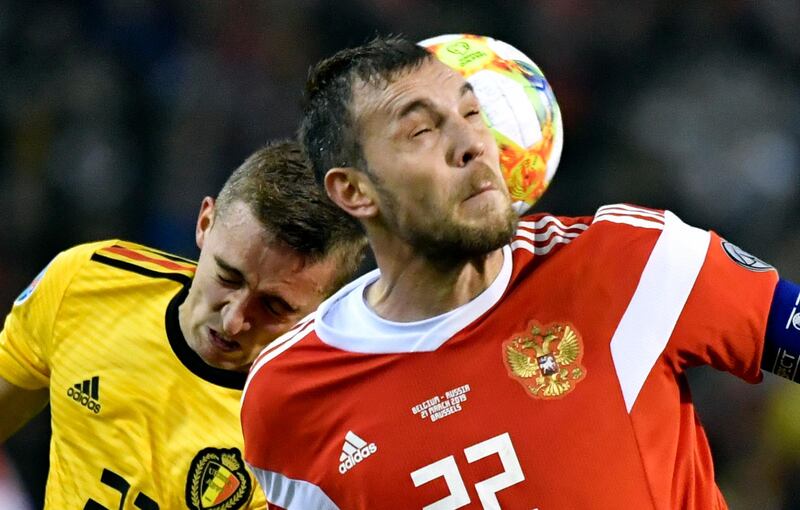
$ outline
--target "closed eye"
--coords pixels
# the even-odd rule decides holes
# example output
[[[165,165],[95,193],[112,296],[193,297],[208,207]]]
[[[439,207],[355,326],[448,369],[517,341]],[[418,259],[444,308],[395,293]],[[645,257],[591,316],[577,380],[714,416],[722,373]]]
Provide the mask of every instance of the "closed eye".
[[[236,279],[227,278],[219,274],[217,274],[217,279],[223,284],[227,286],[238,286],[240,282]]]
[[[261,299],[262,306],[275,316],[287,316],[297,312],[294,308],[282,299],[274,297],[265,297]]]
[[[244,280],[242,273],[237,269],[222,259],[222,258],[214,254],[214,259],[218,269],[215,271],[217,280],[224,285],[230,287],[237,287],[241,285]]]
[[[271,301],[272,300],[266,300],[262,301],[264,308],[268,310],[272,315],[281,315],[280,311],[275,307]]]

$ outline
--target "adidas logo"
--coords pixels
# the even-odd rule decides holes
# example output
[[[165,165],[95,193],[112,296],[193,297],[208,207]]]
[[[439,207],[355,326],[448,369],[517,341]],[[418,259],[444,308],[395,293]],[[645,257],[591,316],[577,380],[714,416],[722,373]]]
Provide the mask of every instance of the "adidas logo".
[[[351,431],[347,431],[340,458],[339,473],[344,474],[371,455],[377,451],[377,447],[375,443],[368,443]]]
[[[101,406],[99,402],[99,376],[95,376],[91,378],[75,384],[71,387],[67,389],[67,396],[73,399],[74,401],[87,408],[96,414],[100,412]]]

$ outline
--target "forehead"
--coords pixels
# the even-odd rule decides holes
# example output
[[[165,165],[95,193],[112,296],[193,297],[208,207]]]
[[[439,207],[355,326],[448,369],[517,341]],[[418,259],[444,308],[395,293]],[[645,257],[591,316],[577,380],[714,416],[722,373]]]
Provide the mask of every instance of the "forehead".
[[[314,305],[320,300],[331,281],[335,278],[336,264],[324,259],[317,262],[311,262],[307,256],[292,248],[269,233],[266,227],[260,223],[247,206],[240,202],[234,202],[218,220],[209,233],[208,243],[204,245],[203,251],[207,250],[211,263],[224,269],[239,272],[249,288],[257,292],[281,296],[292,305],[301,308],[307,305]]]
[[[377,116],[384,118],[397,118],[402,112],[405,106],[415,101],[424,100],[432,102],[445,101],[460,97],[466,82],[462,76],[435,58],[431,57],[422,62],[419,66],[401,71],[391,80],[372,83],[357,79],[353,86],[353,97],[352,106],[354,117],[360,126]]]

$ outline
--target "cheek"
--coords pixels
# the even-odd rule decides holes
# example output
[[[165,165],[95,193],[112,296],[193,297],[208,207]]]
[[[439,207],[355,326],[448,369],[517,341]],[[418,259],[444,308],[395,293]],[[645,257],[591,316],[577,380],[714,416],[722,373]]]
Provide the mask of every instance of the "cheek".
[[[487,135],[484,142],[485,143],[486,151],[487,156],[494,161],[497,161],[499,169],[499,161],[500,157],[498,143],[490,132],[487,131]]]
[[[449,195],[453,180],[452,169],[448,168],[446,164],[436,161],[432,158],[419,158],[409,163],[405,170],[390,189],[397,190],[393,194],[400,203],[404,202],[410,206],[436,203],[443,197]]]
[[[249,305],[245,313],[253,324],[254,330],[257,334],[256,341],[260,342],[265,338],[270,341],[287,331],[302,317],[291,315],[276,315],[261,307],[254,299]]]
[[[428,152],[424,157],[417,153],[414,158],[405,158],[402,153],[388,166],[378,168],[388,171],[382,172],[380,183],[376,185],[384,213],[394,217],[403,224],[409,216],[416,217],[420,214],[430,215],[447,208],[455,192],[455,176],[445,162]]]
[[[409,196],[410,199],[402,210],[405,211],[404,215],[412,217],[416,217],[418,222],[435,221],[449,210],[454,203],[455,186],[451,179],[441,178],[441,175],[435,174],[438,178],[430,178],[425,180],[421,185],[417,187],[414,193]]]
[[[255,331],[256,335],[243,336],[238,339],[243,346],[249,345],[250,352],[256,354],[283,334],[288,331],[295,322],[289,322],[283,323],[273,320],[271,321],[261,322]]]
[[[200,299],[204,306],[209,309],[214,310],[218,309],[225,300],[229,291],[213,281],[207,282],[199,288],[201,289]]]

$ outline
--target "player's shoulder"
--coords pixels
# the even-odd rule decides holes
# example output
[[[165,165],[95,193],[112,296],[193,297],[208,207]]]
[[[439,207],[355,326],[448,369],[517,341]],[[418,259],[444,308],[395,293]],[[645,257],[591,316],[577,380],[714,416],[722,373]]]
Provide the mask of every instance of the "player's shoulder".
[[[263,468],[270,465],[272,459],[294,457],[314,435],[333,426],[330,420],[336,414],[332,412],[340,402],[341,396],[328,391],[330,382],[343,375],[341,364],[331,362],[331,352],[316,336],[315,328],[317,311],[302,320],[289,331],[267,346],[259,355],[251,366],[242,394],[240,416],[245,448],[245,459],[251,466]],[[293,432],[289,437],[285,437],[288,423]]]
[[[64,264],[75,264],[79,265],[91,259],[92,254],[103,248],[114,244],[121,241],[114,239],[108,239],[99,241],[78,244],[65,249],[56,255],[53,261],[60,261]]]
[[[66,293],[73,281],[83,273],[90,262],[94,253],[103,248],[114,244],[118,240],[107,240],[75,245],[58,253],[46,264],[17,298],[14,302],[15,306],[21,305],[29,300],[38,287],[50,289],[46,293],[56,295],[62,295]]]
[[[111,246],[120,241],[114,239],[106,240],[79,244],[68,248],[58,253],[47,265],[38,277],[42,277],[46,274],[49,279],[60,277],[72,278],[71,276],[78,272],[90,262],[94,253],[108,246]]]
[[[75,245],[62,251],[50,260],[15,301],[14,305],[19,305],[27,301],[37,287],[42,286],[57,294],[66,294],[79,283],[82,289],[90,288],[96,290],[103,286],[98,282],[108,282],[107,275],[122,273],[126,278],[133,275],[148,277],[165,278],[186,285],[194,275],[196,264],[190,260],[138,244],[116,239],[110,239]]]
[[[686,223],[676,214],[672,211],[639,206],[624,203],[601,206],[593,216],[591,228],[587,231],[593,233],[593,239],[601,239],[605,242],[611,243],[627,249],[634,246],[638,243],[647,246],[657,241],[662,245],[674,246],[677,250],[682,250],[693,244],[703,248],[708,242],[710,231],[704,228],[699,228]]]
[[[592,215],[572,216],[556,215],[544,212],[521,217],[511,245],[517,261],[524,264],[531,262],[538,264],[558,254],[586,255],[583,251],[596,249],[598,244],[613,246],[629,242],[633,239],[656,239],[664,228],[669,213],[663,210],[651,208],[625,203],[602,205]],[[575,248],[564,249],[571,244]],[[577,248],[578,245],[584,246],[584,250]]]
[[[591,224],[591,216],[580,216],[576,217],[558,216],[548,213],[539,213],[521,217],[511,245],[513,250],[523,250],[539,256],[547,255],[570,243],[584,233]]]
[[[663,230],[669,211],[625,203],[601,205],[592,215],[570,216],[557,215],[545,212],[527,215],[520,218],[514,240],[526,240],[534,242],[539,251],[549,251],[543,247],[561,243],[567,243],[589,230],[596,231],[595,226],[600,225],[613,228],[617,225],[624,226],[623,231],[630,227],[645,229]]]
[[[136,243],[116,239],[83,245],[77,248],[85,251],[92,262],[106,267],[129,272],[149,277],[161,277],[183,281],[187,281],[193,277],[196,267],[196,261]]]
[[[615,204],[610,204],[599,207],[592,218],[592,224],[597,225],[601,224],[605,227],[613,227],[616,225],[622,226],[622,230],[626,231],[630,228],[657,230],[663,230],[667,221],[669,215],[672,215],[668,211],[626,203],[617,203]]]
[[[302,343],[312,341],[317,338],[315,329],[318,312],[315,311],[303,318],[288,331],[266,346],[258,355],[251,366],[244,389],[245,395],[251,386],[256,386],[261,379],[260,374],[267,371],[276,365],[276,359],[284,360],[302,357],[301,349]],[[301,359],[298,363],[304,363]]]

